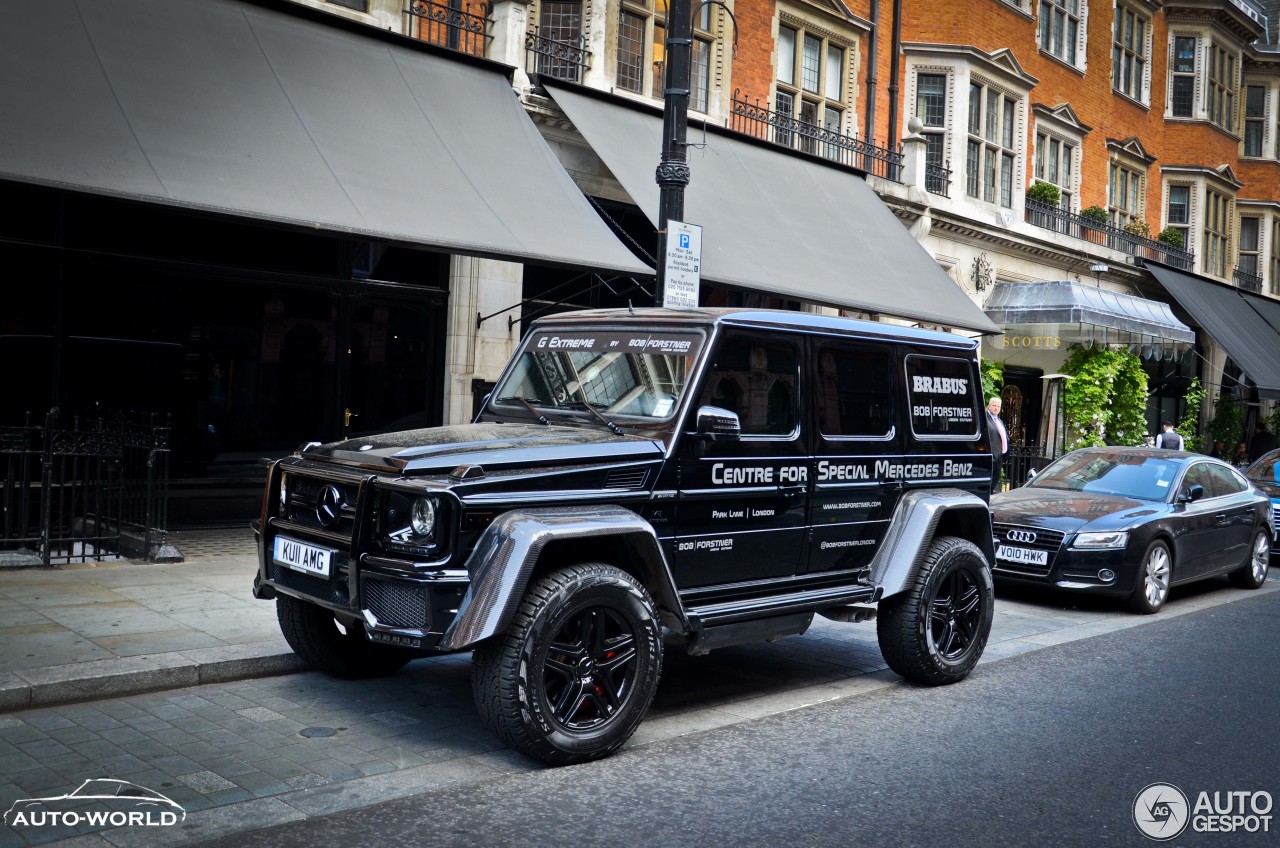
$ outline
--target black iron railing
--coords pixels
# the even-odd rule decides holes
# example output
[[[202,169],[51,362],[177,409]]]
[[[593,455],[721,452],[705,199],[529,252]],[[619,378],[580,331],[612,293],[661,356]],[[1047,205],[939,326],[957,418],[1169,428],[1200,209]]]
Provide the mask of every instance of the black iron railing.
[[[830,130],[785,114],[778,113],[757,101],[753,103],[740,98],[736,90],[732,101],[730,129],[749,136],[855,167],[895,182],[901,182],[902,153],[867,143],[853,136]]]
[[[1236,286],[1240,288],[1251,292],[1258,293],[1262,293],[1262,280],[1261,276],[1238,267],[1233,271],[1233,281]]]
[[[493,37],[490,31],[493,24],[490,4],[481,0],[477,2],[465,2],[457,0],[442,3],[431,0],[412,0],[406,11],[409,35],[423,41],[479,57],[486,57],[488,45]]]
[[[949,189],[952,179],[952,173],[948,160],[945,165],[925,163],[925,187],[928,192],[945,197],[949,197]]]
[[[1194,257],[1190,252],[1170,246],[1150,238],[1126,231],[1107,222],[1100,222],[1060,208],[1055,205],[1027,198],[1025,202],[1025,220],[1032,225],[1091,242],[1141,258],[1147,258],[1188,270],[1192,268]]]
[[[526,59],[526,72],[532,75],[546,76],[555,79],[581,83],[584,72],[590,68],[591,53],[585,47],[585,37],[579,36],[570,41],[542,36],[535,25],[526,35],[525,43]]]
[[[16,565],[49,565],[56,563],[96,561],[123,553],[151,558],[164,547],[167,534],[170,422],[154,415],[134,419],[120,414],[73,420],[70,427],[61,427],[57,408],[46,415],[43,424],[28,422],[16,427],[0,427],[0,466],[5,472],[0,495],[4,512],[0,518],[0,563]]]
[[[1042,445],[1011,445],[1005,458],[1004,464],[1005,478],[1010,489],[1022,486],[1030,479],[1032,470],[1038,472],[1048,465],[1055,457],[1051,456]]]

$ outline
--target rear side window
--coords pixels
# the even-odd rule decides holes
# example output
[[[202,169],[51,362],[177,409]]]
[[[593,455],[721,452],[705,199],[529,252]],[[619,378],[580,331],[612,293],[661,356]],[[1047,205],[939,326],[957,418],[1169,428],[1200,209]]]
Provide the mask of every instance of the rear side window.
[[[1212,496],[1216,497],[1221,496],[1240,493],[1246,490],[1248,484],[1232,470],[1223,466],[1209,465],[1208,469],[1210,479],[1212,483]]]
[[[827,438],[889,438],[893,436],[891,401],[892,372],[889,352],[885,350],[872,350],[834,343],[822,343],[818,348],[818,417],[820,432]]]
[[[913,354],[906,357],[905,363],[910,425],[914,436],[921,439],[954,440],[968,440],[978,437],[981,412],[980,395],[981,387],[973,378],[971,363],[967,359]]]

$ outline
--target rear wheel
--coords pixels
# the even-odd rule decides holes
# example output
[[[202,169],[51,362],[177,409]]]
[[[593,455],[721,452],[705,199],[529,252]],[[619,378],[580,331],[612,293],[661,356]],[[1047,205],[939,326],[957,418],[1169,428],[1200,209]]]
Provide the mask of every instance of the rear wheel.
[[[282,633],[292,649],[307,663],[317,669],[341,678],[360,679],[385,676],[398,671],[416,655],[400,648],[375,644],[369,641],[361,624],[343,625],[326,609],[280,593],[277,597],[277,614]]]
[[[549,575],[531,585],[508,631],[479,645],[473,654],[473,693],[480,715],[499,738],[524,754],[555,766],[600,758],[614,752],[630,737],[647,712],[657,687],[662,665],[661,632],[649,594],[633,577],[611,566],[595,563],[572,566]]]
[[[1233,586],[1246,589],[1258,589],[1265,583],[1270,565],[1271,545],[1271,538],[1270,533],[1261,529],[1256,532],[1249,559],[1238,569],[1229,573],[1229,580]]]
[[[944,537],[934,541],[911,589],[880,602],[877,620],[877,632],[880,648],[890,669],[908,680],[935,685],[954,683],[966,677],[979,661],[989,637],[994,607],[994,592],[991,571],[981,550],[971,542],[955,537]]]
[[[1127,602],[1128,606],[1132,611],[1142,614],[1154,614],[1162,608],[1168,596],[1172,573],[1173,562],[1169,547],[1162,541],[1152,541],[1142,559],[1137,582]]]

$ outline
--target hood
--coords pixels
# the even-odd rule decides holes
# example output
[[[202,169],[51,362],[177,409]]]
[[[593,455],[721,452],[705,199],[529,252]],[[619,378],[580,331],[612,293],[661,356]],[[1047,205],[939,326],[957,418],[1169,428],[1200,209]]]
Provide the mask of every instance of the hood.
[[[990,500],[994,522],[1008,524],[1019,524],[1058,530],[1071,534],[1089,524],[1091,530],[1122,529],[1144,518],[1166,512],[1169,507],[1165,504],[1139,500],[1122,496],[1064,491],[1031,487],[1025,487],[993,495]]]
[[[551,425],[480,423],[405,431],[351,439],[310,449],[302,455],[307,459],[320,459],[407,474],[447,473],[461,465],[482,465],[485,469],[643,460],[661,458],[665,452],[662,443],[648,438],[615,434],[602,428],[582,428]]]

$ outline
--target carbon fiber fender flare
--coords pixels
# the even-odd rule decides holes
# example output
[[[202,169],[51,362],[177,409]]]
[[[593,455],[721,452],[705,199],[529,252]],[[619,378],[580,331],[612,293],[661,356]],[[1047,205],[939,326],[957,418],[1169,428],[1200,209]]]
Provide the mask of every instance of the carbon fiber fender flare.
[[[983,499],[969,492],[957,489],[928,489],[908,492],[900,500],[885,536],[871,563],[872,580],[881,590],[881,597],[887,597],[903,592],[911,586],[935,537],[941,535],[958,536],[974,543],[982,550],[989,566],[994,562],[995,551],[991,518],[989,506]]]
[[[673,614],[681,627],[687,630],[688,624],[660,543],[651,525],[637,513],[615,505],[518,509],[502,514],[485,530],[466,563],[471,582],[454,619],[438,644],[444,650],[461,650],[506,630],[523,598],[530,577],[545,547],[553,541],[618,536],[630,537],[638,579],[646,586],[660,610]]]

